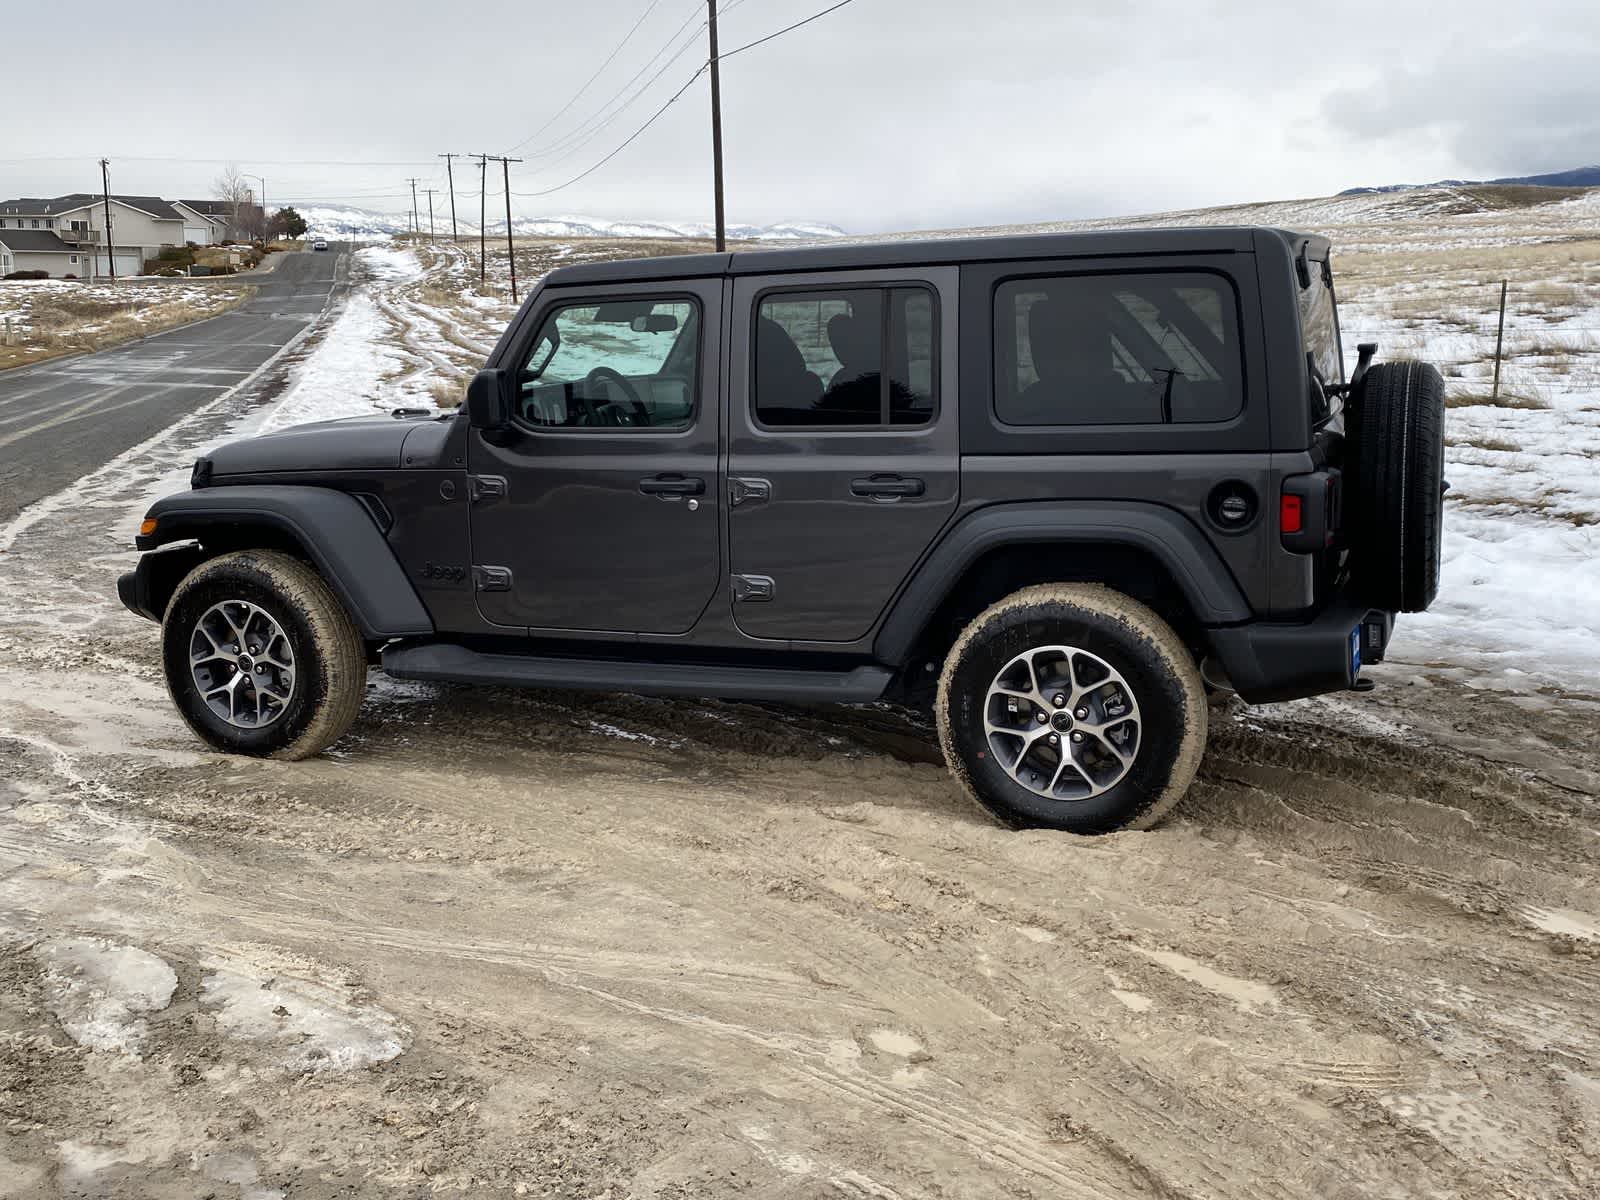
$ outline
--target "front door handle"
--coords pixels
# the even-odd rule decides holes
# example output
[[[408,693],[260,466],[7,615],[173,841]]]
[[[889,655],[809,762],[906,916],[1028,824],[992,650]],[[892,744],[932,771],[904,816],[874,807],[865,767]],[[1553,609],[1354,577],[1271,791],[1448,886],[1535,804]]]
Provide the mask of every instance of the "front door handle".
[[[666,497],[700,496],[706,492],[705,479],[697,477],[688,477],[678,474],[666,474],[647,478],[640,481],[638,486],[641,493]]]
[[[897,499],[903,497],[924,495],[926,485],[922,479],[889,474],[878,474],[868,477],[851,480],[851,492],[853,496],[878,499]]]

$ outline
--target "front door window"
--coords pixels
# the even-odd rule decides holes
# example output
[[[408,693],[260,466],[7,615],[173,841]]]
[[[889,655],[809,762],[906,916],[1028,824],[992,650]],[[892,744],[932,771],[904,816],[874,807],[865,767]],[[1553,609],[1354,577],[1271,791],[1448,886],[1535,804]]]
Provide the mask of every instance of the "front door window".
[[[682,430],[691,424],[699,365],[697,305],[689,299],[669,299],[567,305],[548,314],[519,375],[518,417],[524,424],[538,428]]]

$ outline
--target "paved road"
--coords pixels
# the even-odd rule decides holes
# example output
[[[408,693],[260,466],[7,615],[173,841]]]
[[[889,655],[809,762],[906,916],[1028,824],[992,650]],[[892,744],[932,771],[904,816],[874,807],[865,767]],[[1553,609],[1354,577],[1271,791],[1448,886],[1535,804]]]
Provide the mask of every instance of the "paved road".
[[[28,504],[56,492],[239,384],[315,320],[346,277],[348,257],[337,245],[330,253],[292,253],[255,283],[259,292],[243,306],[213,319],[110,350],[0,374],[0,521],[7,520]]]

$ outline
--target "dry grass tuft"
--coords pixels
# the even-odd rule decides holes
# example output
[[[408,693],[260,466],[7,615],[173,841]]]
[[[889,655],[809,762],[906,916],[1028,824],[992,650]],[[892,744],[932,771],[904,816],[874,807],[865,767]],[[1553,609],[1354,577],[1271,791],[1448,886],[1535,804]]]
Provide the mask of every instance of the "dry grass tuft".
[[[1468,447],[1486,451],[1510,453],[1519,453],[1523,450],[1520,445],[1507,439],[1484,435],[1462,438],[1447,436],[1445,444],[1456,447]]]
[[[1459,408],[1485,406],[1507,409],[1542,410],[1552,408],[1549,401],[1535,394],[1524,392],[1515,393],[1502,389],[1497,397],[1486,391],[1462,390],[1446,390],[1445,408]]]
[[[457,409],[465,400],[465,382],[460,380],[436,380],[429,383],[428,391],[438,407],[442,409]]]

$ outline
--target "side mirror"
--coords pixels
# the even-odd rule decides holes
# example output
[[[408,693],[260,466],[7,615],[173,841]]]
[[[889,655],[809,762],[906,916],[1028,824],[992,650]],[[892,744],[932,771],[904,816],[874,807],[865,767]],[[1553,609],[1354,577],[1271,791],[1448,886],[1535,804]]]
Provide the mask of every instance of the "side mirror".
[[[510,424],[512,409],[510,374],[503,369],[491,368],[478,371],[468,386],[466,403],[470,426],[487,433],[495,433],[505,430]]]

